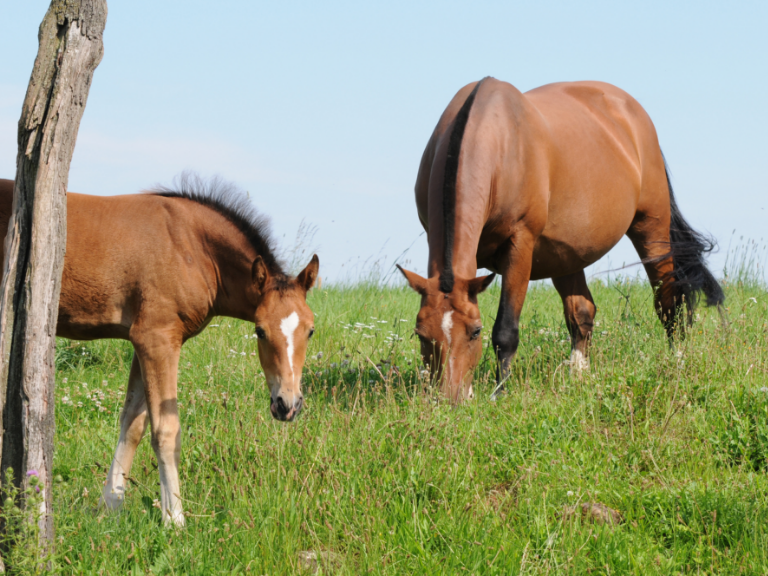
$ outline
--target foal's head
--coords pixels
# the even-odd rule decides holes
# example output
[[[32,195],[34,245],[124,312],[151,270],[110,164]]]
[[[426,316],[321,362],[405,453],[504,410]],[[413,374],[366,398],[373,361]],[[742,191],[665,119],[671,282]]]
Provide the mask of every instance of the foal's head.
[[[427,279],[398,266],[412,288],[421,295],[421,307],[418,313],[415,331],[420,340],[422,356],[425,364],[437,381],[442,383],[442,393],[456,403],[473,398],[472,374],[482,355],[482,323],[476,296],[486,289],[496,275],[493,274],[468,280],[455,277],[453,289],[450,293],[440,291],[440,281],[438,277]]]
[[[316,254],[305,269],[293,279],[271,275],[261,257],[257,257],[252,266],[252,277],[255,295],[258,302],[254,319],[260,360],[271,393],[270,412],[276,420],[290,421],[301,411],[303,403],[301,380],[308,342],[314,332],[314,316],[306,301],[306,295],[317,279],[319,264]]]

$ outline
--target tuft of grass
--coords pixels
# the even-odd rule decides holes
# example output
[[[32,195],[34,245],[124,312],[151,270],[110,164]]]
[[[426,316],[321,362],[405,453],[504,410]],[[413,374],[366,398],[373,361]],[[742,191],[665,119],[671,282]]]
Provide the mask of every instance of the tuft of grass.
[[[181,480],[188,525],[183,531],[163,529],[158,508],[158,472],[148,440],[140,444],[123,512],[111,516],[95,508],[118,435],[118,418],[130,364],[131,346],[125,342],[59,343],[55,456],[56,568],[66,574],[297,574],[301,550],[333,559],[333,574],[756,574],[768,571],[767,387],[768,383],[768,294],[762,285],[742,278],[726,285],[728,327],[715,310],[701,309],[688,336],[671,349],[653,310],[649,286],[629,280],[593,282],[591,288],[599,309],[591,353],[591,370],[582,380],[569,377],[569,341],[559,298],[552,287],[534,283],[526,300],[510,392],[498,402],[490,402],[494,369],[489,340],[499,295],[497,286],[480,296],[486,352],[476,374],[476,400],[455,408],[441,401],[421,374],[417,340],[411,335],[419,298],[408,289],[373,282],[311,291],[308,302],[316,314],[316,335],[311,342],[304,377],[306,408],[296,423],[276,423],[268,413],[268,392],[258,362],[252,324],[222,318],[184,347],[179,368],[179,397],[182,432]],[[564,514],[567,507],[597,501],[621,512],[625,522],[615,527]],[[79,361],[83,346],[96,361]]]

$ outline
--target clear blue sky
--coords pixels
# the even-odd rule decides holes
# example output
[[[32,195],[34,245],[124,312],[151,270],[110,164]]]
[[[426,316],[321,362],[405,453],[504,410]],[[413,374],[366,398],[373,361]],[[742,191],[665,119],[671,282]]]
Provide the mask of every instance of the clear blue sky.
[[[109,2],[104,59],[96,71],[70,173],[69,189],[92,194],[132,193],[158,182],[168,184],[179,171],[193,169],[204,175],[219,174],[248,190],[258,208],[272,217],[274,229],[283,246],[291,245],[302,220],[318,228],[314,241],[321,258],[321,275],[335,281],[359,264],[384,258],[388,263],[410,245],[410,267],[424,273],[428,253],[413,201],[413,185],[423,148],[444,107],[462,85],[490,74],[525,90],[554,81],[592,79],[614,83],[636,97],[653,118],[670,165],[680,208],[695,227],[713,233],[721,242],[721,253],[711,261],[719,274],[733,233],[757,240],[768,235],[768,2],[647,1],[643,2],[324,2],[154,1]],[[37,47],[37,29],[50,1],[6,2],[0,46],[0,176],[11,178],[15,175],[16,125]],[[621,244],[598,269],[634,260],[632,248]]]

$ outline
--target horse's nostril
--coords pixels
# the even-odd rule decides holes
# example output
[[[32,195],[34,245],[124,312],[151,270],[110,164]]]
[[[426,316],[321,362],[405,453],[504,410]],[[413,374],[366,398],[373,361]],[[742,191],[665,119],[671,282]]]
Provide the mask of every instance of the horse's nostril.
[[[282,397],[278,396],[276,400],[277,407],[279,412],[283,414],[287,413],[288,409]]]

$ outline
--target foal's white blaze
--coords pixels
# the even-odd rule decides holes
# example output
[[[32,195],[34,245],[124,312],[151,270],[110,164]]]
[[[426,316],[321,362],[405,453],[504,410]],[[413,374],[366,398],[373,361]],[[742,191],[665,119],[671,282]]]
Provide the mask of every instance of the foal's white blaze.
[[[287,343],[287,352],[289,364],[293,379],[293,362],[294,340],[294,333],[299,323],[299,317],[295,311],[281,321],[280,328],[286,339]]]

